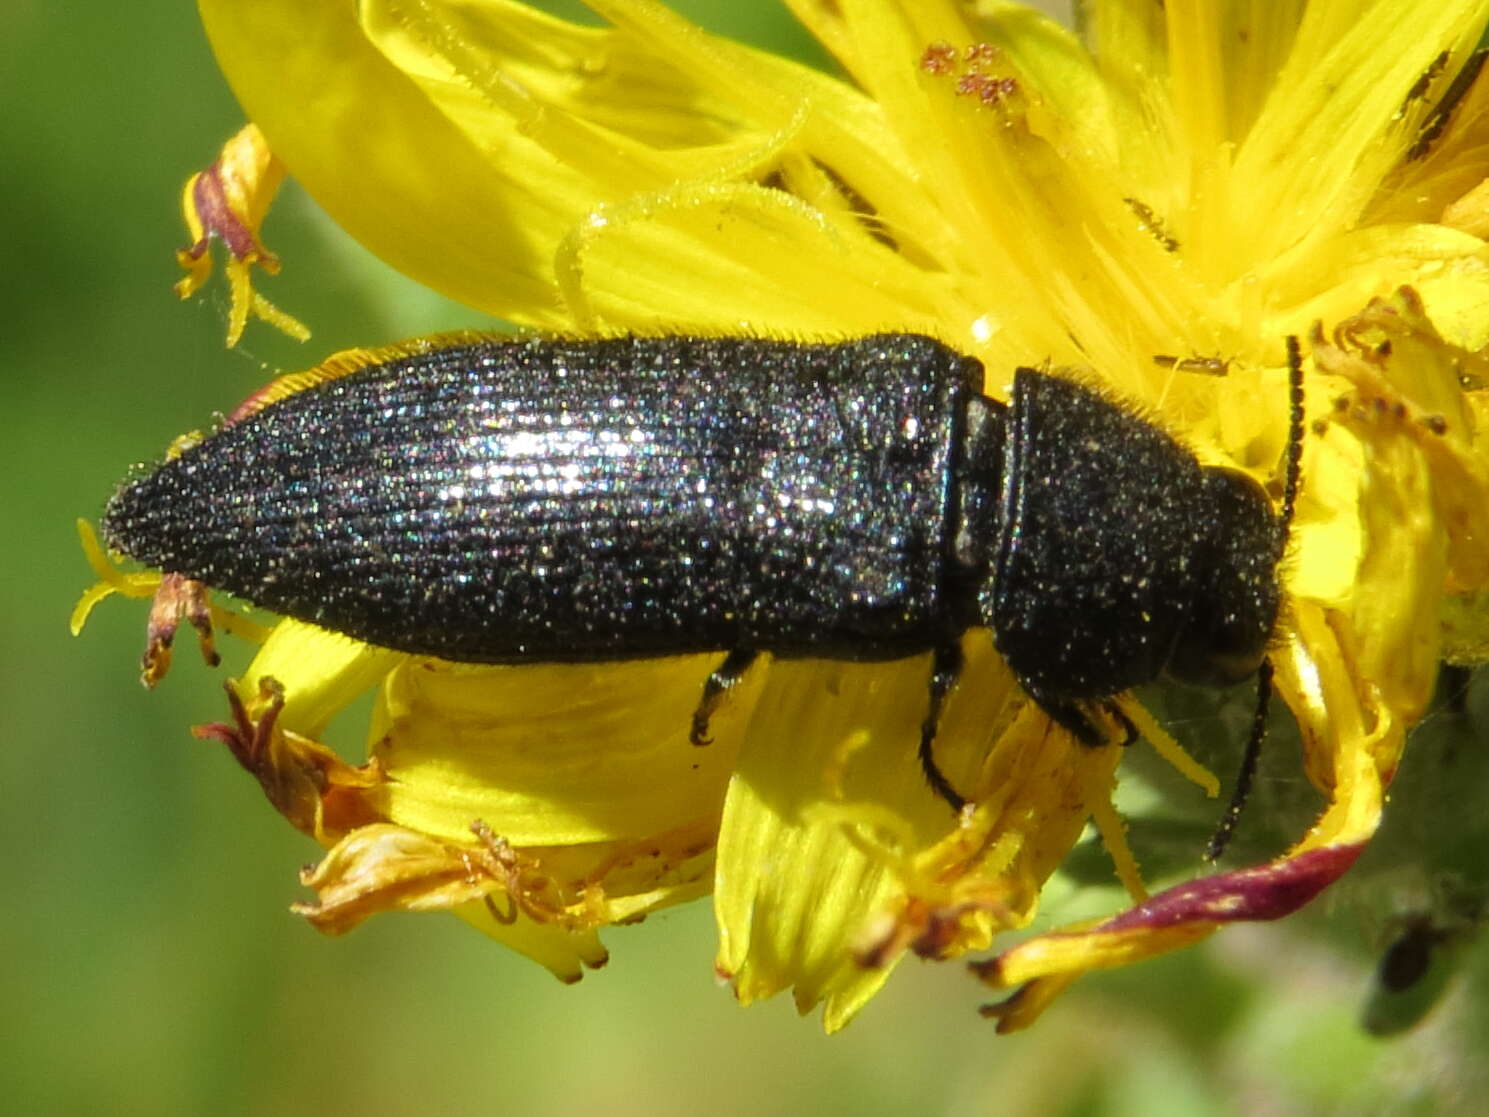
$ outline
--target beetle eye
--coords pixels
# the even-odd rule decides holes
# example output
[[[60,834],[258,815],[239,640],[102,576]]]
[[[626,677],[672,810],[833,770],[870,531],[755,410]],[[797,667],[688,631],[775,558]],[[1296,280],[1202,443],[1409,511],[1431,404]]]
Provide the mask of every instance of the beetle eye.
[[[1211,498],[1209,516],[1204,525],[1210,545],[1203,554],[1196,578],[1196,594],[1190,618],[1175,647],[1165,673],[1180,682],[1215,686],[1232,685],[1255,673],[1263,658],[1276,620],[1280,595],[1276,575],[1282,532],[1271,504],[1260,486],[1246,474],[1214,467],[1205,469],[1205,484]]]

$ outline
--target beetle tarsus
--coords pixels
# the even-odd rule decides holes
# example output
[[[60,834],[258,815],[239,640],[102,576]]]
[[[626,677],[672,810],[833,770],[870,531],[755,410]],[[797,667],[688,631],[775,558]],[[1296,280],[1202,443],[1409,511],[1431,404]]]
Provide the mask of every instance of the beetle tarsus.
[[[693,715],[689,737],[690,743],[696,747],[706,746],[712,743],[712,737],[708,735],[709,722],[729,692],[743,677],[758,656],[758,649],[738,648],[729,652],[718,668],[711,673],[705,682],[699,703]]]
[[[960,644],[953,642],[937,647],[934,653],[934,665],[930,680],[928,714],[922,725],[918,754],[923,773],[931,789],[959,814],[968,801],[958,793],[936,763],[933,748],[946,698],[958,679],[963,663]]]

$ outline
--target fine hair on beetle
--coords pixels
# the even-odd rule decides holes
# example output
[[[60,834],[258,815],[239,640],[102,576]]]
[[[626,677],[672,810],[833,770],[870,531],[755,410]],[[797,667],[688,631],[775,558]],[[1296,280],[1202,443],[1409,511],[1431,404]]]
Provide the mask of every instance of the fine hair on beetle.
[[[1090,748],[1137,734],[1115,698],[1158,678],[1222,687],[1259,674],[1258,712],[1242,777],[1249,786],[1271,684],[1266,655],[1282,604],[1278,575],[1298,486],[1302,414],[1301,362],[1295,338],[1288,341],[1293,410],[1281,515],[1249,474],[1209,465],[1135,410],[1073,380],[1030,368],[1015,369],[1007,402],[983,395],[983,365],[926,336],[890,333],[821,344],[742,337],[521,338],[462,333],[344,355],[255,396],[218,430],[119,487],[102,516],[108,544],[165,575],[153,615],[146,677],[155,678],[176,619],[202,623],[208,589],[393,650],[476,664],[597,662],[697,652],[720,652],[687,731],[694,745],[707,744],[710,719],[759,656],[881,661],[932,655],[917,755],[929,787],[957,811],[967,802],[936,765],[934,742],[943,706],[962,669],[961,636],[985,626],[1022,688],[1053,721]],[[1240,787],[1212,848],[1224,847],[1245,793]]]

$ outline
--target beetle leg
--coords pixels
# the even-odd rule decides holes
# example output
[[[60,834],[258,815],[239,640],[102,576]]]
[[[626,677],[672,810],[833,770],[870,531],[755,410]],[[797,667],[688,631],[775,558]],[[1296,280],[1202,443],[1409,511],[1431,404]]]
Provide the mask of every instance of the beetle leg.
[[[1075,702],[1048,700],[1031,693],[1037,704],[1054,722],[1072,734],[1082,745],[1092,748],[1100,747],[1108,743],[1108,737],[1097,724],[1083,704]]]
[[[693,715],[689,739],[693,746],[705,746],[712,743],[712,739],[708,734],[709,722],[731,688],[740,681],[759,654],[757,649],[738,648],[730,651],[717,669],[710,674],[704,685],[699,703]]]
[[[1113,701],[1103,702],[1101,707],[1104,713],[1111,717],[1123,730],[1123,737],[1120,744],[1124,749],[1136,742],[1140,736],[1139,729],[1120,707]]]
[[[954,788],[936,764],[933,748],[941,714],[948,694],[957,681],[963,664],[963,658],[960,643],[952,642],[935,649],[932,674],[930,680],[930,699],[928,712],[922,728],[918,754],[923,773],[932,790],[959,813],[967,802]]]

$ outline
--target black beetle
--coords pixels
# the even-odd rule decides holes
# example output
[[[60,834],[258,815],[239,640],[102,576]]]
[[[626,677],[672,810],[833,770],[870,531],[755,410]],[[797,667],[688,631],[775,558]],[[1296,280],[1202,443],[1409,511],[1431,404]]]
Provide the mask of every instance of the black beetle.
[[[1161,676],[1219,686],[1258,670],[1279,611],[1277,566],[1287,532],[1262,489],[1242,472],[1207,466],[1152,423],[1075,381],[1021,367],[1007,404],[982,396],[982,365],[925,336],[886,334],[833,343],[678,336],[600,340],[508,339],[464,334],[367,354],[357,367],[239,415],[212,435],[117,490],[102,519],[110,546],[156,569],[380,646],[470,663],[594,661],[716,650],[728,655],[705,686],[691,736],[704,744],[709,715],[756,654],[877,661],[935,653],[919,757],[932,788],[955,807],[964,802],[936,767],[931,750],[940,708],[958,673],[960,634],[985,625],[1020,683],[1049,716],[1089,746],[1105,741],[1100,710],[1122,723],[1112,697]]]

